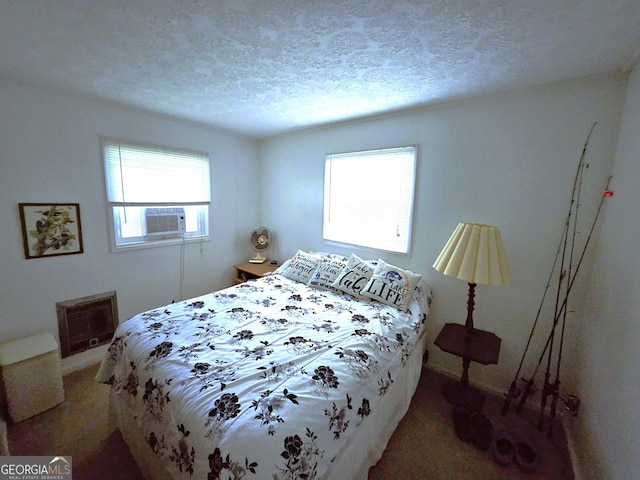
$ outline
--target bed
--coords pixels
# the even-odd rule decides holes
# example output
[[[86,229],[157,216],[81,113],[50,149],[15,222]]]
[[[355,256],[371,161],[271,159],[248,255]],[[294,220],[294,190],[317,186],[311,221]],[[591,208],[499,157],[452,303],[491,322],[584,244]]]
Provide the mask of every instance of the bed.
[[[432,292],[421,276],[382,262],[300,251],[272,274],[212,293],[144,312],[119,325],[95,379],[110,385],[110,412],[146,479],[366,479],[369,467],[377,463],[392,433],[408,409],[420,375],[425,344],[425,328]]]

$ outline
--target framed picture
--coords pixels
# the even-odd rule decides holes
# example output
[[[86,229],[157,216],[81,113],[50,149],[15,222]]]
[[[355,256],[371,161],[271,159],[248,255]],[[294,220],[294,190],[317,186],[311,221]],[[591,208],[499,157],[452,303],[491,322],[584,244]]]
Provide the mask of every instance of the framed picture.
[[[26,259],[63,255],[83,253],[83,248],[79,204],[72,204],[49,203],[45,204],[27,203],[20,203],[19,206],[25,255]]]

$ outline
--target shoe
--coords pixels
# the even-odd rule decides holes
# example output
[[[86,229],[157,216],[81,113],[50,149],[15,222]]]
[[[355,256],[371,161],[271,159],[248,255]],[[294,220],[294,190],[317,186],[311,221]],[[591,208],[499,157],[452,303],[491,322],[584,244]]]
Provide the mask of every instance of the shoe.
[[[515,441],[513,435],[507,431],[500,431],[495,436],[492,446],[492,451],[493,457],[496,463],[504,467],[508,466],[514,460],[515,452]]]
[[[471,412],[467,409],[461,406],[454,406],[452,410],[452,416],[454,424],[457,424],[463,422],[468,422]]]
[[[457,406],[453,408],[452,413],[453,420],[454,422],[455,432],[459,439],[466,442],[470,442],[472,439],[471,412],[465,408],[461,406]]]
[[[482,451],[486,451],[490,448],[494,432],[494,427],[490,420],[482,413],[475,413],[470,416],[472,443]]]
[[[528,474],[533,472],[537,469],[539,456],[534,448],[528,443],[519,440],[515,445],[515,462],[521,471]]]

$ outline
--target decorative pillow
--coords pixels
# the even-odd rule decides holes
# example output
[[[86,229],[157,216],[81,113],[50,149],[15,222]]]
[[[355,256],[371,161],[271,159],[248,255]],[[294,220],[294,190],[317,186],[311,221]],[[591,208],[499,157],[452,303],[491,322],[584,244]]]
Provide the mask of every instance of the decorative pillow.
[[[333,253],[323,252],[310,251],[309,253],[314,255],[318,255],[321,259],[329,258],[335,260],[341,260],[345,262],[349,259],[348,258],[340,254]]]
[[[292,280],[298,281],[307,284],[315,271],[320,261],[320,257],[300,250],[298,250],[286,267],[282,269],[279,273]]]
[[[361,291],[365,286],[374,272],[375,266],[372,262],[363,260],[356,255],[352,254],[343,269],[337,277],[332,286],[343,292],[344,292],[361,299],[368,300],[370,299],[361,295]]]
[[[335,292],[342,293],[333,284],[336,279],[346,265],[346,260],[338,259],[340,258],[325,257],[320,262],[308,283],[309,286],[330,290]]]
[[[366,285],[361,291],[361,295],[371,298],[380,302],[397,308],[401,311],[406,311],[408,304],[417,284],[422,276],[389,264],[380,259],[370,279]]]
[[[283,274],[284,271],[286,271],[290,264],[292,259],[290,258],[289,258],[277,268],[274,272],[275,273],[279,274]]]

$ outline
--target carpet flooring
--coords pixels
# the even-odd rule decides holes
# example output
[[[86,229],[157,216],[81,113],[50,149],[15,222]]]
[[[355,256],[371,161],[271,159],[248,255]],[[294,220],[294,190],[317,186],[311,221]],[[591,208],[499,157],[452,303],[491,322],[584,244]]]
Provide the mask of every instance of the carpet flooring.
[[[488,397],[484,404],[483,411],[497,429],[507,429],[536,447],[541,459],[536,472],[528,474],[522,473],[514,463],[504,468],[494,462],[490,451],[482,451],[470,443],[463,442],[456,436],[451,415],[452,409],[440,392],[447,378],[425,367],[408,413],[392,436],[382,458],[369,472],[369,480],[421,479],[442,480],[543,479],[572,480],[574,476],[568,456],[565,437],[560,427],[556,426],[552,440],[535,428],[535,415],[509,413],[505,416],[500,415],[501,400]],[[9,447],[11,455],[72,455],[74,480],[137,480],[142,478],[133,458],[118,431],[109,425],[107,410],[108,386],[93,381],[97,369],[96,365],[65,376],[65,402],[55,408],[24,421],[8,427]]]

